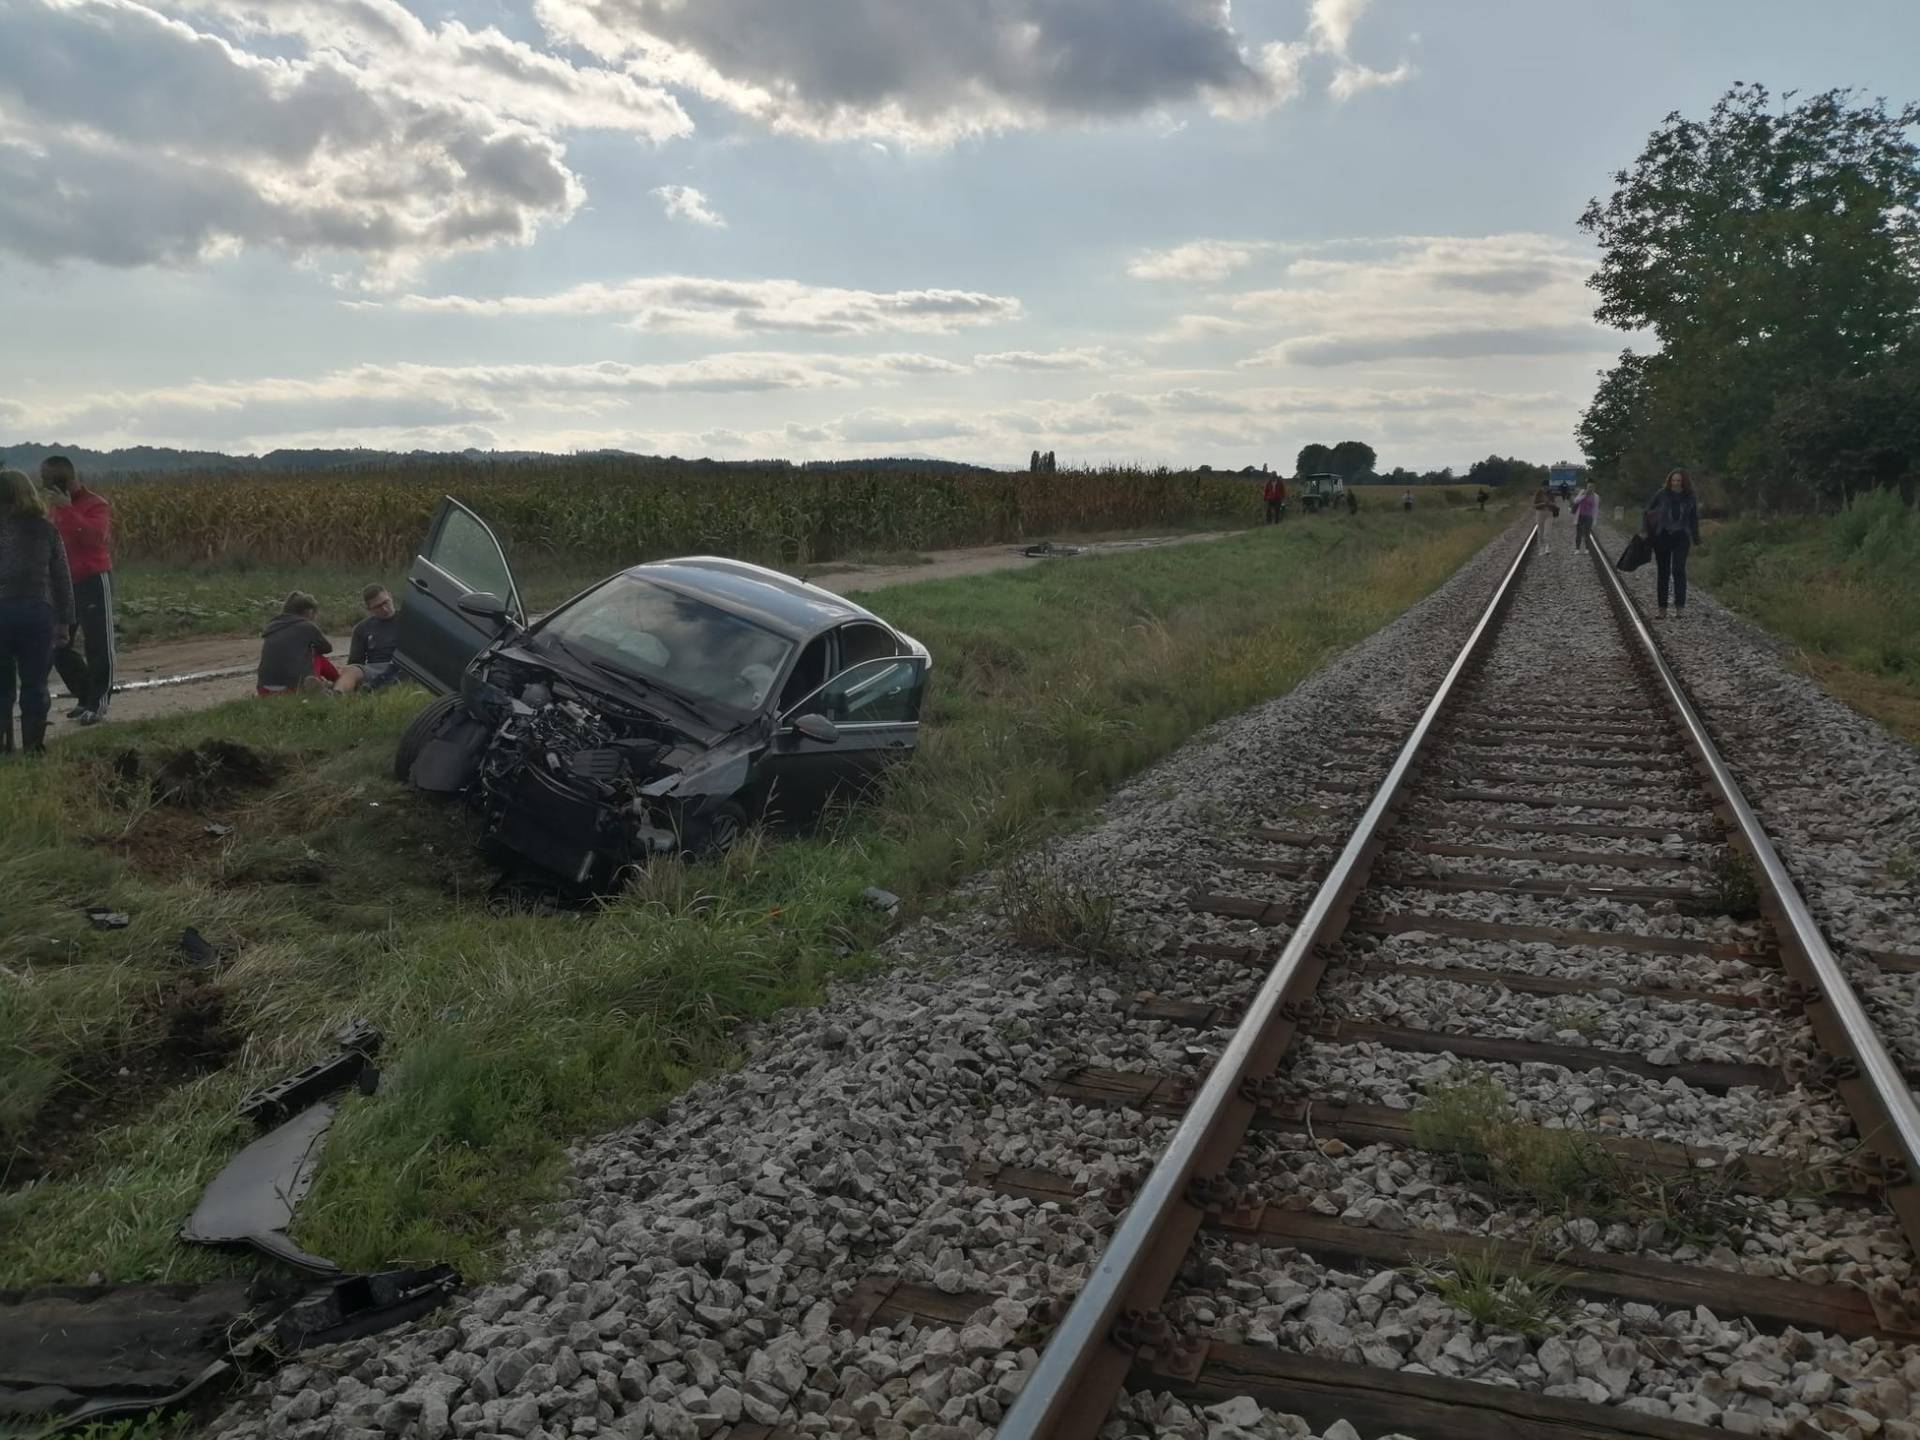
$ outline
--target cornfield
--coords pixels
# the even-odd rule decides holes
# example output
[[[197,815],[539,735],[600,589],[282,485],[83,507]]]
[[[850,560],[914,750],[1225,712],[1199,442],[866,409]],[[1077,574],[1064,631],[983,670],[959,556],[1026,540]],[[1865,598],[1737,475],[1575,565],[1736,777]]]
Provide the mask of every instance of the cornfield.
[[[546,461],[405,464],[299,473],[183,475],[106,486],[115,507],[116,552],[127,561],[404,564],[422,542],[428,520],[442,495],[453,494],[488,520],[517,557],[556,556],[618,564],[674,553],[711,552],[790,564],[814,563],[850,554],[994,543],[1068,532],[1156,527],[1194,520],[1253,521],[1259,510],[1259,485],[1248,478],[1224,473],[1112,468],[1045,473],[913,468],[842,469],[728,465],[586,456]]]

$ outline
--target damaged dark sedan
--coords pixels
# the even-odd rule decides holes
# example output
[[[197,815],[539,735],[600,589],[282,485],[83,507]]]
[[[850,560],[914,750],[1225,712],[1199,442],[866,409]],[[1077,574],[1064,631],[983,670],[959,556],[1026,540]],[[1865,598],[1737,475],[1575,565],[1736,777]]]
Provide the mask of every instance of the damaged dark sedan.
[[[836,792],[860,789],[915,748],[930,659],[925,647],[857,604],[807,582],[753,564],[708,556],[668,560],[623,569],[530,625],[498,539],[475,513],[449,497],[436,514],[425,548],[411,565],[396,658],[404,671],[439,693],[402,735],[395,776],[424,792],[461,795],[479,811],[487,842],[502,858],[578,891],[603,894],[617,887],[623,871],[658,854],[722,852],[755,820],[804,820]]]

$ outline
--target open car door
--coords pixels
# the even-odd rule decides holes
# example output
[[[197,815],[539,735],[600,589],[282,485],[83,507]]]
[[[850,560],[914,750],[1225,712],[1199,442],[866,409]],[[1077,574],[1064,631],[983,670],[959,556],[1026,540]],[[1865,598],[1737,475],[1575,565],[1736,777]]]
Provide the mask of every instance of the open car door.
[[[396,659],[403,670],[437,693],[458,691],[463,673],[476,654],[500,636],[507,627],[501,620],[461,609],[460,602],[470,595],[487,594],[497,598],[512,626],[525,626],[525,611],[502,548],[490,528],[470,509],[448,496],[435,513],[424,548],[411,564],[399,619]]]

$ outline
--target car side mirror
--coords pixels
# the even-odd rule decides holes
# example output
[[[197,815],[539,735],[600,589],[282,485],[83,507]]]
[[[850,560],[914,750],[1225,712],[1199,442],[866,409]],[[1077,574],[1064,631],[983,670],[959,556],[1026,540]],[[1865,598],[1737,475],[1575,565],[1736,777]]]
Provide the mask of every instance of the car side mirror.
[[[458,609],[467,614],[502,624],[508,623],[511,619],[511,614],[504,601],[491,592],[473,592],[461,596],[456,603]]]
[[[824,744],[836,743],[841,733],[837,726],[824,716],[817,713],[808,713],[797,718],[793,724],[793,729],[800,735]]]

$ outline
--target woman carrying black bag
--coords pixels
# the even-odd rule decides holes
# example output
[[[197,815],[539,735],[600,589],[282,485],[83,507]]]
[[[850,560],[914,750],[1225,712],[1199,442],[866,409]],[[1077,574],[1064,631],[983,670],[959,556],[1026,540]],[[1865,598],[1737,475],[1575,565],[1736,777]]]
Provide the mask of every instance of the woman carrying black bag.
[[[1676,468],[1670,471],[1661,490],[1655,493],[1646,508],[1644,522],[1657,566],[1656,591],[1660,618],[1667,618],[1670,589],[1676,615],[1685,608],[1688,588],[1686,565],[1690,550],[1700,545],[1698,504],[1686,469]]]

